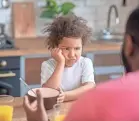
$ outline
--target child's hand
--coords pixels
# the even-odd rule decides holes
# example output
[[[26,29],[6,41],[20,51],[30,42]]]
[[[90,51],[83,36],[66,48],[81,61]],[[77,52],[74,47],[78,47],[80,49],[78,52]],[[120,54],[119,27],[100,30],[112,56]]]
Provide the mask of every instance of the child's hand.
[[[64,102],[65,97],[65,93],[62,91],[61,91],[58,98],[57,97],[57,102],[58,104]]]
[[[53,50],[52,48],[51,54],[54,59],[59,63],[65,63],[65,58],[62,53],[62,50],[58,48],[54,48]]]

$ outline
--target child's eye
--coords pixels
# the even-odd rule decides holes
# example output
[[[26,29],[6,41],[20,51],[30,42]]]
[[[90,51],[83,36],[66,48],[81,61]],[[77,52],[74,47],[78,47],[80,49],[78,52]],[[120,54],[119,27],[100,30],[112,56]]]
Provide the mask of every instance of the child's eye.
[[[69,48],[65,48],[65,50],[69,50]]]
[[[80,50],[80,47],[76,47],[75,50]]]

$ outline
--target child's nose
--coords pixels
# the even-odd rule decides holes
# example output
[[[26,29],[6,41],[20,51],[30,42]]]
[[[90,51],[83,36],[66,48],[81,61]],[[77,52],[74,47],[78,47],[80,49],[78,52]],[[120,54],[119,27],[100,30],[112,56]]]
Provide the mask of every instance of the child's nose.
[[[70,58],[75,56],[75,51],[73,50],[71,50],[69,54],[69,56]]]

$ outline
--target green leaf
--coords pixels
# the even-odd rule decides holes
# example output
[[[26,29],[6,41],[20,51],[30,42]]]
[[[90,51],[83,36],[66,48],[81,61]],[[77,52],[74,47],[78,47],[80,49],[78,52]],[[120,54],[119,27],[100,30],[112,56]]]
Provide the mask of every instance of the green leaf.
[[[56,16],[56,12],[54,11],[49,11],[45,10],[41,13],[40,17],[43,18],[54,18]]]
[[[69,13],[74,7],[75,9],[75,5],[73,3],[69,2],[66,2],[62,4],[61,7],[61,12],[65,15]]]
[[[57,7],[57,4],[55,0],[47,0],[47,4],[49,1],[49,5],[47,6],[53,7]]]
[[[56,1],[57,0],[45,0],[46,2],[46,4],[47,5],[42,8],[43,10],[40,16],[42,18],[53,18],[57,16],[55,15],[65,15],[73,11],[71,10],[76,6],[71,2],[66,2],[61,5],[58,5]],[[48,3],[49,1],[49,4],[47,4]]]

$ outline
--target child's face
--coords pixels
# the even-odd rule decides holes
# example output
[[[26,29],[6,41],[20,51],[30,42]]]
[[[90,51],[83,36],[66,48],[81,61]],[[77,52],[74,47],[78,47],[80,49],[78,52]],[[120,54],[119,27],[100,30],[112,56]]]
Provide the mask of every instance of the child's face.
[[[82,39],[80,38],[71,38],[73,37],[70,38],[64,37],[60,44],[58,46],[61,50],[62,48],[62,53],[65,58],[66,62],[65,61],[65,66],[70,67],[74,65],[80,57],[82,53]]]

